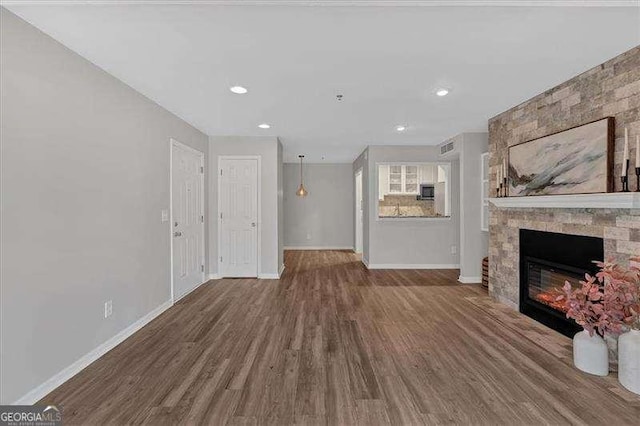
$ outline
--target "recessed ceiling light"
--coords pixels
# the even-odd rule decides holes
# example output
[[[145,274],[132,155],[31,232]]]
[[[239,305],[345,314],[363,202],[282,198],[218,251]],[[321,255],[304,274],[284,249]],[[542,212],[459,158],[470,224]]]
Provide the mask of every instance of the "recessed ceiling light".
[[[400,132],[404,132],[406,130],[406,126],[402,125],[398,125],[397,127],[396,125],[396,131]]]
[[[231,88],[230,86],[230,91],[237,94],[245,94],[249,91],[244,87],[240,86],[232,86]]]
[[[440,97],[443,97],[449,94],[449,90],[444,88],[443,88],[436,90],[436,95]]]
[[[266,123],[263,123],[257,126],[260,128],[263,129],[269,129],[271,126],[270,125]]]

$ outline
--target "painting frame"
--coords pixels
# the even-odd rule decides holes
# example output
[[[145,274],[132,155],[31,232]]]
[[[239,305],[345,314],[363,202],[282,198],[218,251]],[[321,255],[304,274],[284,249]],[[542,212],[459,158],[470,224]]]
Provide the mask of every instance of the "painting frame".
[[[524,197],[547,196],[570,195],[593,194],[614,192],[614,162],[615,140],[615,117],[608,116],[571,127],[536,138],[532,139],[509,146],[507,154],[508,174],[508,197]],[[557,193],[523,194],[516,191],[514,185],[514,176],[517,176],[517,172],[512,164],[513,153],[512,149],[528,144],[541,143],[542,141],[564,133],[571,132],[586,126],[592,125],[600,122],[606,122],[606,139],[602,147],[605,152],[605,175],[602,184],[602,190],[592,191],[581,191],[561,193]],[[602,138],[602,135],[597,136]]]

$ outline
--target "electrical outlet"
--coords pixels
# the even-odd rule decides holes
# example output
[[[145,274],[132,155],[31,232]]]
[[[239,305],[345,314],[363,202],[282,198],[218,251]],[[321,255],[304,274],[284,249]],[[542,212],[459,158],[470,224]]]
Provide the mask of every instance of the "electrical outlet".
[[[457,254],[457,246],[453,245],[451,247],[451,254],[455,254],[453,255]]]
[[[109,300],[104,303],[104,318],[107,318],[111,316],[112,314],[112,300]]]

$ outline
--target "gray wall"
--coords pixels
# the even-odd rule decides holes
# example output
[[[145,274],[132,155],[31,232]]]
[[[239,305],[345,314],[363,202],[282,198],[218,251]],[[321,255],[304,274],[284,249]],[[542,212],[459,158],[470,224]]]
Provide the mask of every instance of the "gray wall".
[[[240,155],[261,157],[261,219],[258,224],[261,237],[261,254],[258,275],[273,275],[278,273],[282,255],[279,249],[279,229],[278,222],[279,202],[278,198],[279,150],[279,140],[275,137],[227,136],[209,137],[209,168],[216,173],[210,173],[209,184],[210,191],[209,204],[209,261],[210,273],[215,275],[217,271],[218,244],[217,233],[218,224],[217,220],[218,208],[218,156],[227,156]]]
[[[481,154],[488,151],[488,133],[465,133],[457,137],[461,143],[460,164],[460,279],[465,282],[481,282],[482,268],[482,258],[488,255],[488,233],[481,230],[482,189],[481,184],[482,180],[481,171]]]
[[[353,248],[354,242],[354,178],[351,164],[304,164],[303,169],[305,186],[309,193],[306,197],[299,197],[294,194],[300,183],[300,164],[289,163],[284,165],[284,240],[287,247]]]
[[[371,266],[380,265],[447,265],[456,266],[459,262],[459,254],[451,254],[451,246],[458,246],[459,238],[459,200],[456,195],[459,189],[459,161],[452,161],[451,180],[451,218],[414,219],[391,219],[381,220],[377,218],[377,189],[376,164],[387,162],[444,162],[439,155],[439,148],[432,146],[368,146],[368,176],[364,178],[369,184],[365,191],[366,207],[369,233],[365,243],[366,258]]]
[[[170,299],[170,255],[169,222],[161,223],[161,209],[169,209],[169,141],[171,137],[206,153],[208,148],[206,136],[127,86],[4,9],[0,7],[1,77],[1,167],[2,171],[1,302],[1,403],[11,403],[62,370],[154,309]],[[113,299],[113,315],[107,319],[103,318],[104,301]]]

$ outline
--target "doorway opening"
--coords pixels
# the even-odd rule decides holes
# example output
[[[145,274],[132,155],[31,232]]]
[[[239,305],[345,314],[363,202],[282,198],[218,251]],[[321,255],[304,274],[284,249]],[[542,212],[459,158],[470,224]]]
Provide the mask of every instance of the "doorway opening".
[[[360,168],[355,174],[355,239],[354,252],[360,255],[363,251],[363,172]]]

